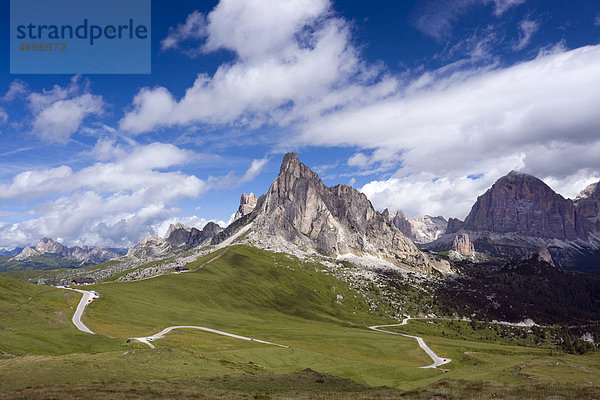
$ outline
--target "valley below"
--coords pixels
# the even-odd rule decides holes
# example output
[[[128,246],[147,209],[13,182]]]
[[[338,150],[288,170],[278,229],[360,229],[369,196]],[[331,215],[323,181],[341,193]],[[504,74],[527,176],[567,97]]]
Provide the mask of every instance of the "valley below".
[[[540,340],[537,328],[444,318],[420,319],[384,330],[421,337],[438,356],[453,360],[437,368],[422,369],[432,361],[413,338],[373,331],[369,326],[399,324],[392,302],[376,290],[361,290],[356,283],[336,277],[335,269],[318,262],[233,244],[219,259],[220,249],[188,264],[190,272],[130,282],[109,281],[80,288],[98,292],[101,296],[87,305],[81,320],[95,335],[77,330],[70,320],[82,296],[76,292],[1,278],[0,327],[0,398],[77,398],[91,396],[102,398],[422,398],[437,396],[452,398],[488,398],[490,393],[508,398],[547,398],[552,395],[567,398],[592,398],[600,393],[600,360],[594,351],[582,355],[570,354],[550,339],[552,328],[540,328],[548,340]],[[154,349],[131,338],[148,338],[168,326],[195,325],[288,346],[284,347],[229,337],[195,329],[176,329],[152,342]],[[405,285],[415,285],[416,281],[407,276]]]

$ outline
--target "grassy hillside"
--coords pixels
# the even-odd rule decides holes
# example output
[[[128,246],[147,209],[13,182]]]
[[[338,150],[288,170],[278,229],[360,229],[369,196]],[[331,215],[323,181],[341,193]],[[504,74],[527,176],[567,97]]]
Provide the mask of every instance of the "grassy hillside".
[[[13,271],[28,271],[35,270],[39,271],[66,268],[79,268],[82,266],[80,262],[68,259],[64,259],[45,255],[41,255],[37,256],[33,256],[25,260],[14,260],[12,256],[0,256],[0,272]]]
[[[413,339],[367,330],[368,325],[394,323],[372,309],[359,294],[331,275],[321,265],[243,246],[233,246],[221,257],[207,264],[217,253],[210,254],[188,265],[192,271],[133,282],[108,282],[91,287],[102,295],[88,307],[82,321],[99,335],[80,334],[69,322],[79,297],[77,293],[1,279],[0,310],[9,312],[0,316],[0,350],[19,356],[0,359],[0,397],[41,397],[58,393],[64,398],[92,395],[103,398],[172,397],[243,398],[249,395],[255,398],[419,398],[436,394],[459,398],[485,392],[523,397],[600,395],[600,361],[596,353],[580,356],[567,355],[546,345],[541,347],[527,341],[510,340],[448,324],[413,321],[400,329],[408,333],[418,332],[439,355],[454,359],[446,367],[448,371],[419,369],[431,361]],[[291,346],[283,348],[239,340],[196,330],[177,330],[154,342],[155,350],[138,343],[125,343],[130,337],[151,335],[170,325],[198,325]],[[403,393],[395,389],[378,389],[373,386],[385,386],[411,391]]]
[[[35,285],[11,279],[0,277],[0,353],[5,357],[27,355],[57,355],[78,352],[96,352],[110,350],[115,342],[99,335],[87,335],[75,329],[71,322],[72,315],[81,295],[75,292],[58,289],[42,285]]]

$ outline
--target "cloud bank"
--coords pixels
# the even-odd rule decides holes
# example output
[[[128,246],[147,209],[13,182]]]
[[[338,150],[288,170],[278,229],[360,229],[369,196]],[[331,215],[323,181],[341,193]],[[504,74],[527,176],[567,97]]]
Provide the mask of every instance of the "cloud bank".
[[[31,211],[32,217],[22,222],[0,226],[0,242],[7,246],[18,246],[35,243],[43,236],[62,237],[71,243],[118,246],[129,245],[136,242],[142,237],[157,233],[155,227],[178,211],[172,207],[175,201],[182,198],[195,198],[208,189],[206,183],[194,176],[175,171],[164,170],[189,161],[193,153],[168,144],[156,143],[136,147],[126,152],[113,144],[100,141],[96,146],[97,154],[101,154],[107,162],[97,162],[91,166],[75,171],[65,165],[51,169],[26,171],[15,176],[10,183],[0,185],[0,199],[19,199],[23,201],[45,198],[50,195],[56,199],[41,202]]]

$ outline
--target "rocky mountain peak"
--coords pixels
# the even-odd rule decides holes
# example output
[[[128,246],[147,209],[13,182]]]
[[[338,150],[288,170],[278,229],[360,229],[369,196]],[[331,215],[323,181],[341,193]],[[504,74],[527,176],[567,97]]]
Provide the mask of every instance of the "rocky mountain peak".
[[[290,170],[296,170],[300,165],[299,157],[298,157],[297,153],[293,152],[289,152],[285,154],[280,167],[280,174],[282,174]]]
[[[36,246],[36,250],[41,253],[48,253],[62,255],[68,255],[68,248],[63,245],[57,242],[50,238],[47,237],[40,240]]]
[[[178,223],[174,224],[170,224],[170,225],[164,237],[168,238],[171,236],[174,231],[178,230],[182,230],[188,232],[190,232],[192,228],[189,227],[182,223]]]
[[[274,181],[265,196],[261,196],[253,212],[241,220],[240,224],[252,224],[246,239],[257,247],[293,252],[297,251],[310,252],[314,251],[330,256],[350,254],[360,256],[369,254],[384,258],[394,263],[408,265],[423,271],[428,271],[432,265],[428,258],[416,248],[414,244],[397,229],[391,226],[381,214],[377,212],[364,194],[353,188],[345,185],[326,187],[317,174],[299,161],[297,154],[289,153],[284,156],[279,175]]]
[[[495,232],[500,233],[514,233],[534,237],[564,239],[577,239],[575,208],[572,201],[564,198],[555,192],[541,180],[531,175],[515,171],[511,171],[508,175],[501,178],[487,191],[477,199],[463,225],[466,230]]]
[[[50,238],[47,237],[40,240],[34,249],[28,246],[13,258],[22,261],[35,256],[46,255],[54,258],[65,259],[72,262],[78,262],[82,264],[99,264],[118,257],[122,255],[116,251],[101,248],[77,247],[68,247]]]
[[[26,246],[21,252],[13,257],[14,260],[20,260],[18,261],[24,260],[28,258],[40,255],[40,253],[34,249],[29,246]]]
[[[587,186],[583,191],[581,191],[574,201],[577,213],[577,219],[579,231],[583,233],[583,236],[587,237],[591,232],[600,233],[600,181]]]
[[[600,200],[600,182],[596,182],[589,185],[583,190],[578,194],[575,200],[577,201],[591,198]]]
[[[238,209],[233,219],[236,220],[251,213],[254,209],[257,203],[258,199],[253,193],[248,194],[242,193],[240,200],[240,204]]]
[[[211,238],[223,230],[223,228],[219,225],[211,221],[204,226],[204,227],[202,231],[205,237],[209,237]]]
[[[127,254],[127,257],[134,257],[142,259],[150,259],[162,254],[166,253],[169,247],[169,244],[166,239],[164,239],[158,236],[151,236],[143,239],[134,246],[130,248]]]
[[[291,182],[297,179],[311,180],[321,182],[321,181],[318,175],[305,165],[300,162],[297,154],[292,152],[285,154],[280,168],[280,172],[278,177],[285,177],[288,182]]]
[[[213,222],[208,222],[202,230],[193,227],[191,228],[180,223],[170,226],[166,236],[165,237],[165,241],[168,245],[176,247],[184,246],[190,248],[208,244],[213,238],[217,234],[223,230],[219,225]],[[150,243],[150,247],[155,246],[155,244]],[[164,245],[158,244],[159,247]],[[143,243],[141,247],[145,247]]]

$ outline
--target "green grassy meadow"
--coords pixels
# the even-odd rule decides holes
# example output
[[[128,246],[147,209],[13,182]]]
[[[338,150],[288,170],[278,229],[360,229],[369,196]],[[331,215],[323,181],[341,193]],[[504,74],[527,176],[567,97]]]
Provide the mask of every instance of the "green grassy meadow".
[[[192,271],[133,282],[108,282],[86,287],[98,291],[101,296],[87,307],[82,320],[97,336],[79,332],[70,321],[80,296],[75,292],[0,278],[0,398],[74,398],[91,396],[105,398],[417,398],[440,395],[444,398],[490,398],[491,393],[510,398],[546,398],[552,394],[574,399],[584,395],[600,397],[600,358],[597,353],[576,356],[524,341],[493,337],[493,332],[471,331],[461,326],[442,322],[410,321],[408,325],[391,329],[421,336],[438,355],[454,359],[444,367],[447,371],[417,368],[432,363],[414,339],[370,331],[367,326],[394,322],[372,311],[358,293],[352,290],[343,282],[325,273],[322,266],[282,254],[276,254],[244,246],[233,246],[221,257],[194,272],[219,252],[209,254],[188,265]],[[235,339],[197,330],[177,330],[154,342],[155,350],[136,342],[126,343],[127,338],[152,335],[171,325],[197,325],[290,346],[285,348]]]

